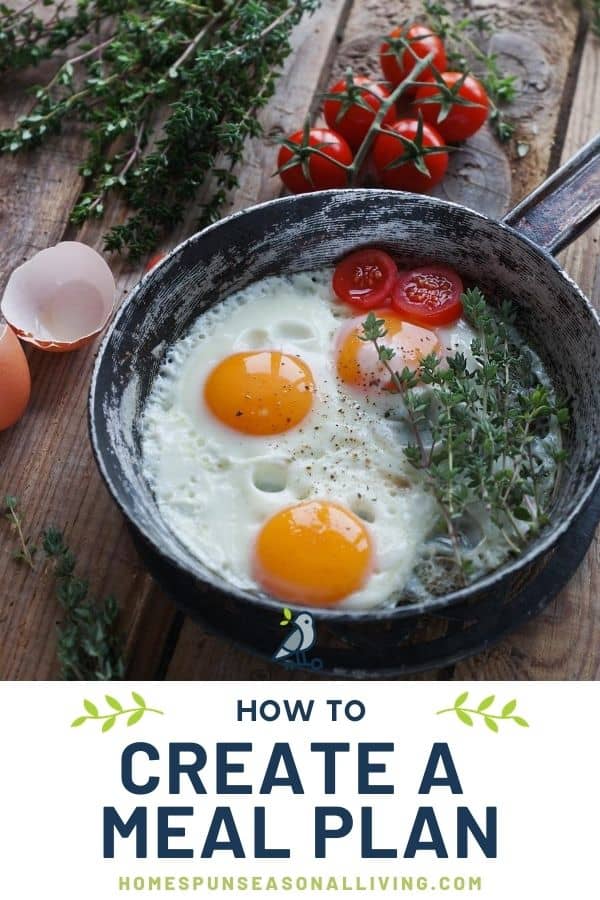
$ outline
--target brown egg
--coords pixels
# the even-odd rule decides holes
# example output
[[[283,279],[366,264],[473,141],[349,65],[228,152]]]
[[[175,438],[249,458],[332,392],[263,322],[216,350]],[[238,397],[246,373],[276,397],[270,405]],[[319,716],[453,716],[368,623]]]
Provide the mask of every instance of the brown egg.
[[[29,402],[31,384],[29,366],[21,345],[13,330],[8,325],[0,323],[0,431],[4,430],[15,424],[22,416]]]

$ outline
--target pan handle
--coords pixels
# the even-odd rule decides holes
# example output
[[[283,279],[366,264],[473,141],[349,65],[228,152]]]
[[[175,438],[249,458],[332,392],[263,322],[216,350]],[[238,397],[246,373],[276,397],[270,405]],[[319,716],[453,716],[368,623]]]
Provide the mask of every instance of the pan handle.
[[[586,230],[600,214],[600,133],[573,157],[509,212],[503,220],[552,254],[556,254]]]

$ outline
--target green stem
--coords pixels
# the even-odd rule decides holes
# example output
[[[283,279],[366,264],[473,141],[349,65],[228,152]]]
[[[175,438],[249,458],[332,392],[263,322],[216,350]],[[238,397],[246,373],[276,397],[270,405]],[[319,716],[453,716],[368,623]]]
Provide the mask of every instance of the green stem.
[[[22,558],[31,569],[34,570],[34,563],[33,558],[27,546],[27,543],[25,539],[20,518],[12,507],[8,507],[8,515],[9,519],[15,528],[17,532],[22,552]]]
[[[87,720],[100,720],[118,717],[124,715],[137,712],[142,709],[146,712],[150,712],[162,715],[164,715],[164,712],[150,707],[136,707],[138,708],[125,709],[118,711],[116,710],[112,713],[105,715],[89,716],[83,717]]]
[[[410,74],[392,92],[387,98],[383,100],[354,158],[352,165],[348,167],[350,174],[350,184],[353,185],[368,154],[376,134],[382,131],[381,125],[387,113],[406,88],[412,85],[421,73],[432,63],[434,56],[433,52],[418,61]]]
[[[509,720],[515,718],[512,716],[495,715],[487,712],[487,710],[480,711],[476,709],[461,707],[452,707],[440,710],[436,714],[438,715],[449,712],[456,712],[458,710],[488,718],[500,720]]]
[[[195,51],[201,42],[216,26],[220,24],[227,15],[229,11],[239,5],[240,0],[229,0],[218,15],[214,18],[209,20],[203,27],[194,37],[180,56],[169,69],[169,73],[176,72]]]
[[[449,537],[451,541],[456,564],[462,584],[466,584],[461,553],[457,536],[452,517],[452,507],[448,508],[444,499],[436,488],[436,484],[429,472],[433,450],[428,453],[424,445],[420,431],[412,410],[406,402],[406,388],[396,371],[392,368],[387,360],[382,359],[383,364],[391,376],[392,380],[403,399],[410,425],[418,447],[421,459],[421,468],[428,474],[427,483],[434,496],[441,510]],[[373,343],[381,360],[379,341],[374,338]]]

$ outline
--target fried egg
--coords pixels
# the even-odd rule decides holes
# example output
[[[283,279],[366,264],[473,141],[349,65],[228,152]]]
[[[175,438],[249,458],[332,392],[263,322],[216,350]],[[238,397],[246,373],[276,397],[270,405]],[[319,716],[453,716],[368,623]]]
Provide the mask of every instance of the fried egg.
[[[331,292],[331,269],[314,272],[267,278],[246,287],[198,318],[187,335],[169,349],[147,402],[142,423],[143,463],[159,509],[168,526],[199,560],[240,588],[261,590],[295,604],[365,609],[397,603],[423,546],[437,519],[435,502],[401,451],[410,439],[400,396],[390,389],[390,377],[373,348],[358,337],[365,316],[340,303]],[[382,312],[396,356],[395,368],[414,368],[425,353],[463,353],[469,358],[473,332],[465,322],[432,331],[404,323],[388,310]]]

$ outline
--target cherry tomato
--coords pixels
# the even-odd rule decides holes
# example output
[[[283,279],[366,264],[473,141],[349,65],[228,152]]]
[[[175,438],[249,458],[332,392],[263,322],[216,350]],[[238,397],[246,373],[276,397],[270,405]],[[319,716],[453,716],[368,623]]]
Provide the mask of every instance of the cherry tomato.
[[[338,298],[358,308],[366,310],[388,304],[398,276],[398,272],[395,262],[386,252],[373,248],[364,248],[351,253],[337,264],[333,278],[333,289]]]
[[[416,93],[415,104],[422,114],[425,121],[435,126],[443,138],[449,142],[463,141],[479,130],[487,119],[489,108],[489,100],[485,88],[477,79],[470,75],[465,76],[459,72],[443,72],[441,77],[447,89],[436,83],[420,87]],[[434,97],[442,102],[429,102]],[[451,100],[456,96],[456,101]]]
[[[156,252],[149,260],[145,268],[145,272],[149,272],[153,269],[165,258],[166,254],[163,252]]]
[[[439,72],[445,71],[447,67],[447,60],[444,45],[442,39],[425,26],[417,24],[409,27],[405,33],[401,27],[396,28],[390,33],[389,38],[396,39],[401,37],[410,44],[410,48],[399,49],[395,52],[393,45],[384,40],[380,48],[380,62],[383,73],[388,82],[395,87],[409,75],[419,60],[434,52],[432,64]],[[419,81],[432,81],[434,77],[431,67],[427,67],[418,77]],[[405,91],[406,96],[413,96],[417,88],[410,86]]]
[[[347,171],[335,162],[350,166],[353,159],[352,151],[343,137],[332,130],[318,128],[294,132],[281,146],[278,156],[278,172],[285,186],[294,194],[332,188],[342,188],[347,186],[348,178]],[[316,148],[329,159],[312,152],[309,148]]]
[[[358,150],[382,102],[390,95],[387,88],[368,78],[354,75],[350,83],[344,78],[331,87],[323,107],[326,121],[330,128],[343,136],[353,150]],[[393,105],[383,117],[383,124],[391,124],[396,118],[396,110]],[[330,95],[340,95],[338,100]]]
[[[463,307],[460,297],[463,292],[463,286],[460,276],[448,267],[440,265],[432,265],[416,268],[407,272],[400,272],[392,297],[392,306],[405,320],[418,325],[431,326],[447,325],[457,320],[462,315]]]
[[[448,153],[438,132],[431,126],[414,119],[401,119],[377,135],[373,148],[372,156],[377,175],[381,183],[388,188],[426,193],[442,180],[448,165]],[[418,165],[422,165],[429,174],[419,170]]]

